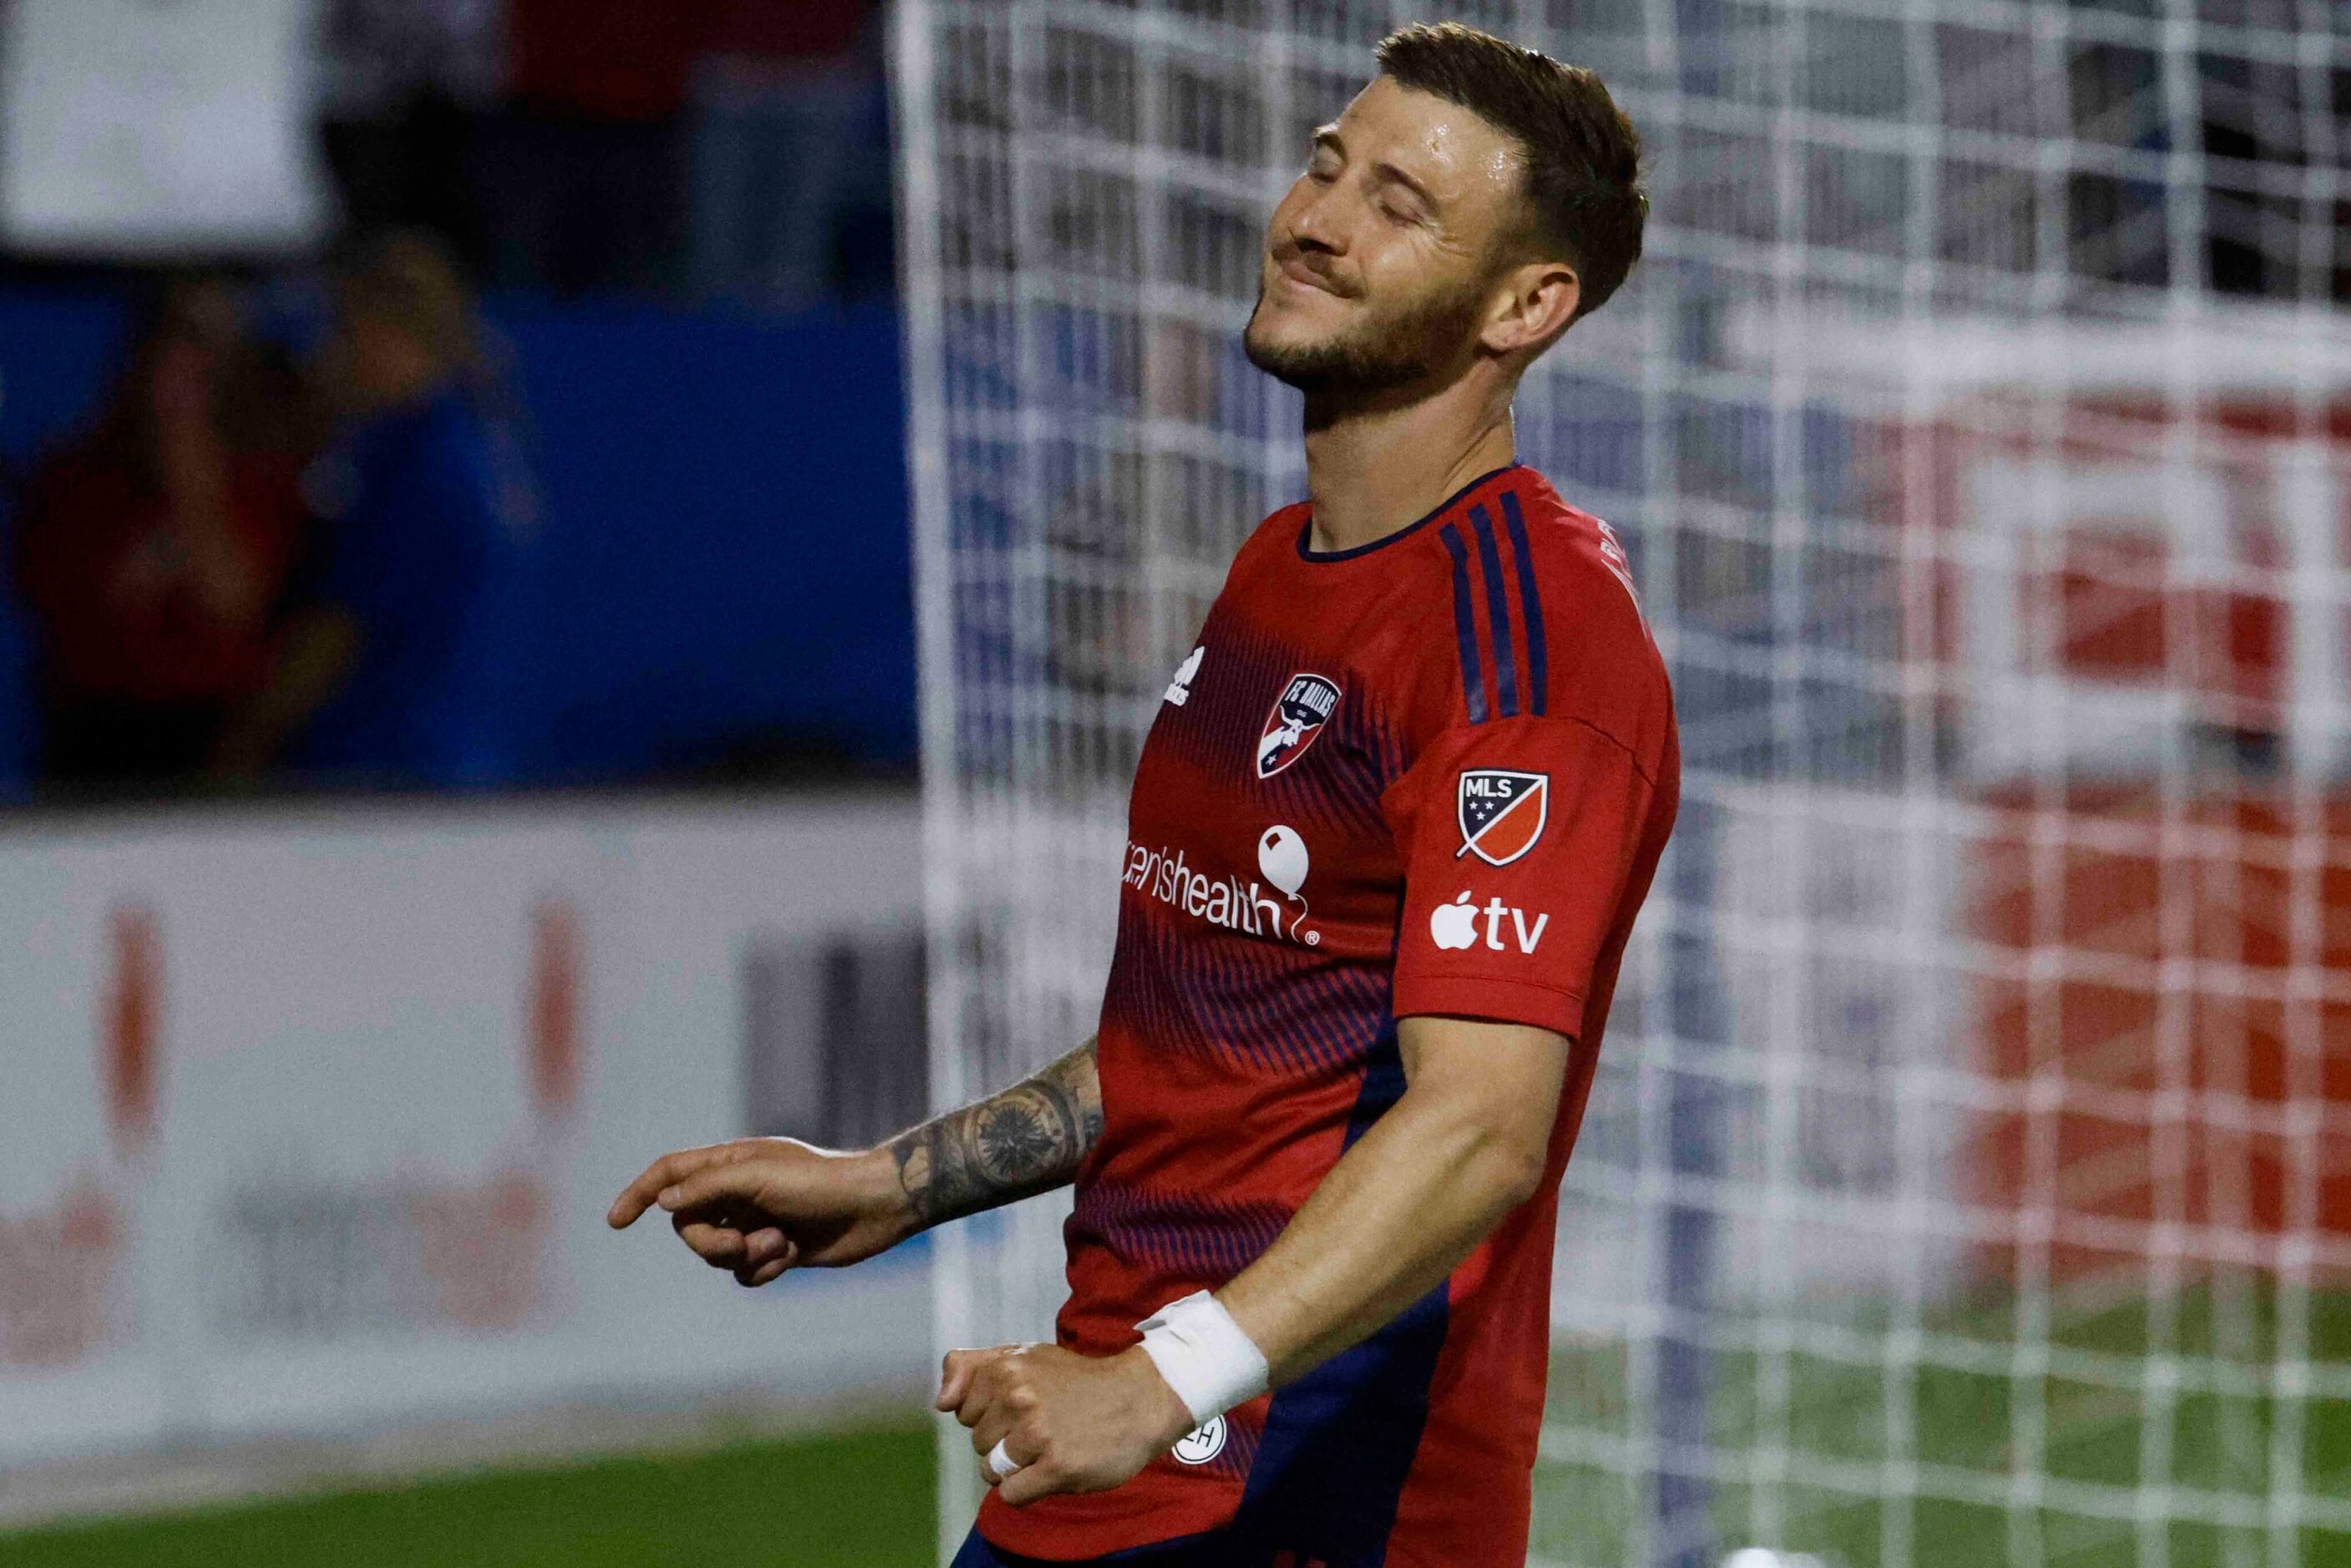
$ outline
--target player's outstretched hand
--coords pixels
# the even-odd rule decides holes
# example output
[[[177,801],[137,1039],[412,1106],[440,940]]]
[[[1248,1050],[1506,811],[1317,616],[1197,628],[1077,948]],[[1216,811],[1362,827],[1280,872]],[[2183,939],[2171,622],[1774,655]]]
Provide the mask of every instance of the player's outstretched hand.
[[[946,1358],[935,1408],[952,1412],[970,1431],[984,1479],[1015,1507],[1057,1493],[1101,1491],[1123,1484],[1193,1428],[1193,1417],[1140,1347],[1108,1357],[1085,1357],[1049,1343],[950,1352]],[[1005,1476],[992,1466],[988,1456],[1000,1441],[1013,1470]]]
[[[886,1249],[916,1229],[890,1156],[881,1151],[835,1152],[786,1138],[751,1138],[676,1152],[659,1158],[622,1190],[606,1217],[613,1228],[625,1228],[655,1206],[669,1213],[674,1230],[686,1246],[711,1266],[731,1271],[746,1286],[765,1285],[794,1267],[844,1267]]]

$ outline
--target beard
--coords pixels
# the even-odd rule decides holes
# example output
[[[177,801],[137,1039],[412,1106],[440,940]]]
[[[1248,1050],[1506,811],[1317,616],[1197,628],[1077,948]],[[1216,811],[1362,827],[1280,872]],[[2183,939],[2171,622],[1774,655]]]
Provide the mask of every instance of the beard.
[[[1311,396],[1347,400],[1385,392],[1432,379],[1459,356],[1475,330],[1485,304],[1485,279],[1439,289],[1384,313],[1375,313],[1316,342],[1285,343],[1267,340],[1258,329],[1258,314],[1263,310],[1267,285],[1261,282],[1259,299],[1244,335],[1244,350],[1253,366]]]

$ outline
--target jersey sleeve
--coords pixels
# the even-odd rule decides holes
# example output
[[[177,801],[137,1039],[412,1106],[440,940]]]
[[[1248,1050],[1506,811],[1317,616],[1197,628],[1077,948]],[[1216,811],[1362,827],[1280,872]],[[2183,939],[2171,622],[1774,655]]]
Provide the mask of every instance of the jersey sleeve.
[[[1405,885],[1395,972],[1394,1013],[1456,1015],[1539,1026],[1573,1037],[1582,1032],[1585,998],[1638,854],[1655,788],[1631,750],[1600,728],[1578,718],[1521,717],[1449,728],[1427,746],[1382,801],[1405,866]]]

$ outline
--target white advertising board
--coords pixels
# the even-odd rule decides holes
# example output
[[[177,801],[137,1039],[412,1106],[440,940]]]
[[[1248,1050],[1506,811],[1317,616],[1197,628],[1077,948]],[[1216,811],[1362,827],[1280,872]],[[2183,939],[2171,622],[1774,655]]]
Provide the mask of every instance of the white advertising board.
[[[50,253],[129,256],[299,249],[322,238],[331,215],[331,199],[312,143],[319,28],[317,0],[13,0],[0,29],[0,226],[15,247]]]
[[[928,1364],[929,1297],[919,1257],[747,1291],[686,1256],[658,1219],[619,1237],[601,1219],[613,1193],[655,1153],[744,1133],[745,955],[782,943],[919,928],[919,817],[910,797],[728,807],[645,804],[581,811],[435,804],[248,819],[159,818],[71,831],[21,827],[0,841],[0,1469],[162,1443],[329,1434],[588,1399],[677,1401],[707,1393],[827,1396],[910,1385]]]

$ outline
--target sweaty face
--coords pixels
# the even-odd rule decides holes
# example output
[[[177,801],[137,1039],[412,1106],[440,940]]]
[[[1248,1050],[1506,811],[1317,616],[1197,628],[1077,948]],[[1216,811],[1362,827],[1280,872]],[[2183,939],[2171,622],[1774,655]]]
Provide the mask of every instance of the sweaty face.
[[[1471,355],[1489,303],[1505,228],[1516,216],[1520,154],[1509,138],[1467,110],[1381,77],[1364,89],[1335,123],[1318,132],[1310,164],[1275,211],[1269,225],[1259,298],[1243,341],[1257,367],[1308,392],[1367,393],[1440,377]]]

